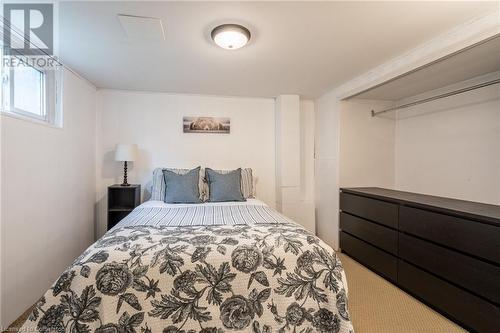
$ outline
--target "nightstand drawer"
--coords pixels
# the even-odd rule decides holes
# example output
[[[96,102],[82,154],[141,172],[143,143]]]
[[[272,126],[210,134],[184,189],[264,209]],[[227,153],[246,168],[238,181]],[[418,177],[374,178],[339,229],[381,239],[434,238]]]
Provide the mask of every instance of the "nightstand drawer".
[[[371,245],[344,232],[340,232],[340,242],[341,250],[364,265],[390,280],[395,282],[397,279],[397,258]]]
[[[407,233],[453,248],[460,251],[492,261],[500,265],[500,228],[498,227],[478,222],[456,217],[410,207],[402,206],[400,209],[400,230]]]
[[[340,212],[340,224],[341,230],[357,237],[367,242],[393,254],[397,256],[398,232],[396,231],[371,222],[351,215],[343,212]]]
[[[342,192],[340,195],[340,209],[345,212],[391,227],[396,229],[398,225],[398,205],[391,203],[379,200]]]
[[[400,285],[414,295],[422,299],[431,305],[440,309],[452,317],[466,326],[474,328],[475,331],[482,332],[498,332],[500,313],[500,308],[482,299],[419,269],[416,267],[403,261],[399,261],[399,270],[398,281]]]
[[[402,259],[431,272],[466,289],[500,305],[500,267],[460,253],[401,233],[399,241],[399,255]]]

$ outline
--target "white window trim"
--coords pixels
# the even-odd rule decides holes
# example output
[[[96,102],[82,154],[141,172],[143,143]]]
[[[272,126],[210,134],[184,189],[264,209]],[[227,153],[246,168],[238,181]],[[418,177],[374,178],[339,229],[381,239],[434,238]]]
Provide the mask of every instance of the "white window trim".
[[[56,129],[61,129],[62,131],[63,127],[60,125],[52,124],[45,121],[39,120],[31,116],[25,116],[18,113],[13,113],[9,111],[5,110],[2,110],[2,112],[0,112],[1,117],[3,117],[15,119],[32,123]]]
[[[0,113],[1,115],[32,122],[54,128],[63,128],[62,105],[61,106],[62,95],[62,83],[63,71],[62,67],[49,70],[43,70],[31,67],[39,71],[43,74],[41,99],[44,110],[44,116],[39,116],[30,112],[10,106],[7,108],[5,104],[6,100],[2,100],[2,105],[0,105]],[[12,86],[14,82],[12,79],[14,77],[12,68],[9,72],[9,81],[7,84],[2,77],[1,84],[1,89],[0,93],[5,94],[5,85],[10,85],[9,90],[9,103],[11,103],[12,105],[14,90]],[[47,90],[47,86],[54,87]]]

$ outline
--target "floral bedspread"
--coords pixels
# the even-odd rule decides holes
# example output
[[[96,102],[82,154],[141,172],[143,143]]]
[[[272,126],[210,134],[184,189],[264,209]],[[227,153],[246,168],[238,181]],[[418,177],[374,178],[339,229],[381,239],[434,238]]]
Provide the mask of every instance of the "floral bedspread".
[[[129,226],[113,229],[83,253],[60,277],[51,288],[37,303],[28,320],[21,329],[26,331],[86,333],[149,333],[153,332],[216,333],[235,331],[262,333],[279,332],[353,332],[349,317],[344,272],[336,253],[322,241],[294,223],[227,226],[165,227],[143,226]]]

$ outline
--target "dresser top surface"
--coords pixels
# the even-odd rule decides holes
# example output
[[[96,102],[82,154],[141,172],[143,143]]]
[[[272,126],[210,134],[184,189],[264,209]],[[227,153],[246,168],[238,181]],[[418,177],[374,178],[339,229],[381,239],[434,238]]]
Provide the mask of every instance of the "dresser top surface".
[[[344,192],[365,196],[403,204],[409,204],[421,208],[429,208],[436,211],[446,213],[459,214],[465,217],[481,220],[495,225],[500,226],[500,206],[496,205],[480,203],[443,197],[394,190],[374,187],[359,187],[357,188],[340,188]]]

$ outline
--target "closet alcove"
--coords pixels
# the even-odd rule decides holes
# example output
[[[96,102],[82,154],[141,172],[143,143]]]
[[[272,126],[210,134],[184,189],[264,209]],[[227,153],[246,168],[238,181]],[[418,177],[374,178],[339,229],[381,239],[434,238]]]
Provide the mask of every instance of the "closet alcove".
[[[345,99],[340,104],[340,154],[339,181],[341,189],[339,204],[340,212],[340,248],[348,255],[468,330],[480,332],[498,332],[500,305],[497,285],[500,278],[500,154],[500,37],[496,36],[430,63]],[[483,253],[476,252],[481,246]]]
[[[339,177],[341,187],[373,186],[491,204],[500,205],[500,34],[446,56],[344,99],[341,103],[340,114],[340,168]]]

